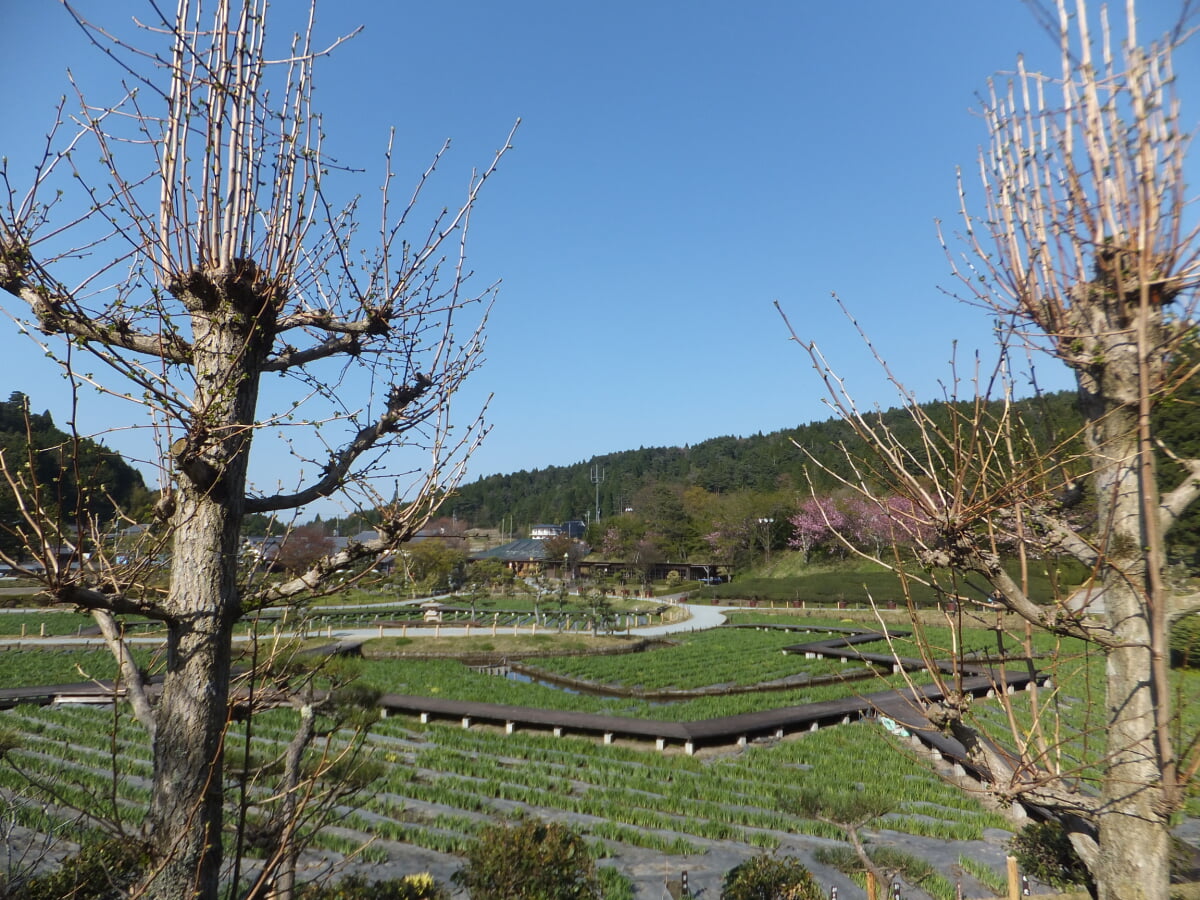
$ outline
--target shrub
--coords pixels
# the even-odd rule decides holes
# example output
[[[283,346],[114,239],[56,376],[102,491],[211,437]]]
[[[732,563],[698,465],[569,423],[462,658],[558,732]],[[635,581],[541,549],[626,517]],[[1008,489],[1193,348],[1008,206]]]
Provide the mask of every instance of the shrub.
[[[1182,618],[1172,626],[1170,634],[1171,665],[1183,667],[1200,668],[1200,615],[1193,614]]]
[[[318,886],[307,886],[299,894],[301,900],[449,900],[450,892],[445,886],[439,883],[429,873],[420,873],[399,878],[369,883],[363,876],[349,876],[333,884]]]
[[[317,886],[313,885],[306,886],[299,894],[301,900],[449,900],[450,892],[445,886],[439,883],[428,873],[420,873],[399,878],[369,883],[363,876],[349,876],[333,884]]]
[[[720,900],[823,900],[825,895],[808,869],[792,857],[758,855],[726,872]]]
[[[149,863],[148,848],[136,841],[129,839],[110,839],[84,846],[76,856],[66,860],[58,870],[34,878],[14,889],[9,896],[17,900],[60,900],[66,896],[76,900],[117,900],[128,896],[130,888]]]
[[[1056,820],[1029,824],[1012,838],[1009,847],[1021,868],[1026,874],[1045,884],[1058,888],[1090,884],[1090,876],[1086,867],[1076,853],[1064,828]]]
[[[465,866],[453,875],[453,882],[466,889],[472,900],[598,900],[600,896],[599,882],[590,852],[582,836],[564,825],[532,819],[514,826],[492,825],[482,830],[477,841],[467,850]]]

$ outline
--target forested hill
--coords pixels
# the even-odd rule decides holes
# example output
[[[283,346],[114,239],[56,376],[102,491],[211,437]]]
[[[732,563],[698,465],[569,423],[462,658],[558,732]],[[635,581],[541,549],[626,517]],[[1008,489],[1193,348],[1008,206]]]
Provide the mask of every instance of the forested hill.
[[[74,525],[83,498],[86,512],[105,520],[113,518],[117,507],[135,516],[149,507],[153,499],[141,475],[116,452],[93,440],[82,438],[75,444],[71,436],[56,426],[49,411],[34,415],[28,411],[29,399],[21,392],[13,392],[7,401],[0,401],[0,446],[6,467],[15,475],[19,474],[29,486],[37,484],[43,505],[54,521]],[[0,479],[0,548],[7,552],[19,552],[19,542],[11,527],[18,523],[18,510],[12,490],[4,479]],[[31,446],[34,460],[32,474],[26,466],[30,459]]]
[[[486,477],[461,487],[449,506],[455,514],[479,527],[496,527],[510,520],[517,531],[539,522],[556,523],[584,517],[586,511],[595,511],[597,490],[590,477],[594,466],[604,476],[599,488],[601,515],[606,518],[634,504],[638,493],[649,486],[696,487],[715,494],[738,492],[765,493],[807,487],[805,455],[797,447],[805,448],[834,471],[845,471],[842,443],[854,447],[855,440],[849,427],[838,418],[765,434],[742,437],[716,437],[691,446],[642,448],[604,455],[570,465]],[[1080,421],[1074,393],[1065,391],[1017,402],[1027,422],[1044,431],[1037,439],[1061,441],[1076,431]],[[902,437],[917,438],[908,412],[894,408],[881,415]],[[832,478],[811,465],[807,466],[819,492],[835,487]],[[926,405],[925,409],[936,421],[947,418],[942,403]]]

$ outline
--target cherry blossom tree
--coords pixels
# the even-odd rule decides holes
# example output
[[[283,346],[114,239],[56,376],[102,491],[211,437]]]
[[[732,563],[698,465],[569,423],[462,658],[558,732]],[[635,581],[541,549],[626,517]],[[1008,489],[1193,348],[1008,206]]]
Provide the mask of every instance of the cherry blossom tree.
[[[806,561],[813,550],[828,543],[836,542],[837,535],[845,530],[848,520],[845,514],[832,497],[820,497],[812,496],[801,502],[797,513],[788,519],[794,531],[789,541],[789,546],[800,551]]]

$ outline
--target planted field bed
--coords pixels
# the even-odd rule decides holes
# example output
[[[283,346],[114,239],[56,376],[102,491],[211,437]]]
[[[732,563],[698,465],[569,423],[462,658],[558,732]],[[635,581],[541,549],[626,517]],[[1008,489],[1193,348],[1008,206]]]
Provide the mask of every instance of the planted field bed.
[[[644,654],[631,666],[629,661],[600,656],[539,659],[537,669],[544,673],[609,687],[649,691],[752,686],[797,676],[812,678],[843,672],[844,666],[837,660],[813,660],[785,654],[783,648],[797,641],[793,632],[763,632],[734,629],[714,629],[682,636],[663,647]]]
[[[683,722],[739,715],[786,707],[796,707],[907,686],[903,675],[873,672],[859,664],[837,660],[805,659],[803,655],[782,653],[782,647],[797,643],[795,633],[763,630],[717,629],[677,636],[672,642],[637,654],[540,658],[532,670],[552,677],[579,678],[598,692],[592,693],[561,689],[546,683],[529,683],[468,670],[454,660],[410,660],[399,666],[389,661],[365,660],[361,665],[362,681],[386,694],[437,698],[670,722]],[[664,703],[660,696],[637,695],[650,685],[660,692],[677,689],[684,698]],[[722,682],[732,688],[769,682],[775,690],[753,692],[721,689]],[[909,680],[925,684],[923,674]],[[778,682],[791,676],[797,683]],[[697,688],[715,688],[709,693]]]
[[[536,611],[532,603],[518,599],[505,602],[503,606],[488,604],[475,608],[455,603],[452,597],[440,605],[437,621],[426,620],[422,605],[406,605],[359,607],[348,606],[324,607],[307,611],[303,617],[269,609],[258,615],[253,623],[242,623],[242,633],[253,628],[260,633],[301,631],[312,636],[331,632],[336,629],[415,628],[442,626],[460,628],[466,626],[486,630],[509,631],[534,627],[551,631],[583,632],[591,630],[590,619],[585,612],[571,605],[561,608],[556,605],[544,604]],[[661,613],[660,607],[641,603],[614,601],[610,630],[621,632],[631,628],[662,622],[667,615],[684,615],[672,607]]]
[[[659,753],[649,747],[482,727],[422,723],[412,717],[390,717],[376,724],[366,740],[365,759],[379,767],[379,778],[337,811],[336,822],[314,836],[315,853],[342,855],[370,843],[358,858],[371,874],[388,865],[400,872],[430,870],[443,877],[457,866],[456,857],[484,823],[515,814],[532,814],[567,821],[587,834],[598,857],[634,877],[641,897],[659,897],[665,876],[688,868],[695,887],[711,887],[715,896],[724,871],[764,849],[794,853],[849,899],[857,890],[846,876],[815,860],[814,851],[840,839],[836,827],[789,813],[789,795],[806,787],[835,792],[862,791],[889,797],[889,811],[874,833],[881,846],[955,848],[934,896],[950,898],[960,854],[998,871],[1004,854],[994,837],[1006,822],[983,808],[974,797],[942,782],[909,746],[868,722],[815,731],[794,739],[757,741],[737,750],[686,755],[675,747]],[[96,824],[78,813],[82,808],[135,825],[145,808],[151,756],[145,734],[120,707],[106,709],[21,707],[0,717],[0,727],[16,735],[0,780],[15,819],[35,830],[57,830],[86,841]],[[875,676],[868,681],[766,693],[708,697],[667,704],[632,698],[595,697],[488,675],[452,661],[361,661],[353,662],[361,682],[384,691],[683,722],[804,704],[900,684],[897,676]],[[724,629],[684,635],[668,647],[643,653],[584,659],[588,676],[618,685],[689,688],[734,685],[826,671],[831,664],[781,652],[799,636],[774,630]],[[294,731],[296,713],[282,708],[254,718],[252,757],[266,762],[280,755]],[[577,657],[538,661],[559,672],[581,663]],[[23,654],[59,666],[70,656]],[[85,657],[84,668],[99,670],[103,652]],[[240,726],[234,726],[229,741],[240,752]],[[352,741],[351,734],[338,734],[333,745]]]
[[[740,753],[703,758],[661,754],[586,740],[432,725],[391,718],[376,724],[368,740],[367,759],[380,766],[380,778],[338,812],[337,825],[316,836],[316,849],[341,853],[371,841],[364,860],[375,866],[415,859],[414,869],[428,868],[432,853],[447,869],[484,823],[519,812],[567,821],[588,835],[598,856],[632,871],[650,859],[672,874],[685,867],[699,880],[759,851],[777,849],[800,855],[829,883],[849,891],[849,881],[811,860],[811,851],[841,837],[835,827],[788,813],[788,795],[803,789],[878,792],[891,798],[891,810],[880,823],[879,841],[955,843],[974,857],[984,852],[985,830],[1006,826],[969,796],[945,784],[876,725],[864,723],[814,733],[799,739],[751,746]],[[4,769],[2,785],[33,801],[22,806],[34,828],[44,807],[69,820],[71,807],[117,813],[127,824],[135,823],[145,805],[150,756],[143,733],[125,721],[115,724],[112,710],[23,708],[4,720],[22,732],[21,747],[12,753],[16,767]],[[279,709],[255,724],[254,755],[265,760],[281,753],[292,732],[294,712]],[[18,771],[54,776],[51,784],[39,789],[24,782]]]
[[[0,787],[8,801],[8,817],[18,824],[34,829],[43,827],[47,816],[57,822],[54,830],[80,842],[96,834],[99,819],[118,821],[128,826],[140,822],[148,802],[151,771],[148,740],[144,729],[112,709],[24,706],[5,712],[0,724],[9,734],[9,743],[15,745],[5,754],[5,764],[0,767]]]
[[[62,646],[41,646],[0,646],[0,685],[9,688],[71,684],[80,682],[112,680],[117,676],[118,669],[111,652],[106,649],[73,649]],[[131,651],[141,666],[153,666],[153,652],[135,646]]]

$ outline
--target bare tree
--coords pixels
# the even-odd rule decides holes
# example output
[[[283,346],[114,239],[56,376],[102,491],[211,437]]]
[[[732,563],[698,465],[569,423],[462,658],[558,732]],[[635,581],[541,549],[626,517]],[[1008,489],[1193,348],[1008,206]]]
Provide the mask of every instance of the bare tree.
[[[287,532],[279,543],[273,562],[288,572],[293,574],[311,567],[314,562],[328,555],[334,549],[335,543],[321,525],[311,524],[298,527]]]
[[[0,168],[0,287],[25,307],[73,380],[134,401],[158,437],[162,490],[156,514],[171,549],[166,588],[142,571],[135,577],[101,554],[91,566],[47,565],[44,586],[61,602],[93,611],[105,623],[115,614],[139,614],[162,621],[169,637],[161,699],[145,719],[153,730],[154,788],[144,827],[155,860],[142,885],[150,897],[216,896],[222,855],[222,768],[233,629],[246,611],[310,595],[332,573],[374,560],[413,534],[436,511],[484,430],[480,420],[452,433],[450,398],[481,361],[483,328],[494,285],[469,294],[464,241],[478,193],[508,147],[507,140],[488,168],[472,175],[461,203],[443,210],[410,242],[411,220],[446,148],[438,152],[406,202],[396,205],[389,141],[375,243],[358,249],[359,202],[336,203],[331,180],[345,174],[323,152],[322,121],[311,105],[314,63],[344,39],[317,46],[312,8],[291,40],[275,40],[265,0],[180,0],[172,15],[148,3],[136,42],[118,37],[66,7],[95,44],[125,69],[121,101],[96,103],[76,84],[77,111],[68,118],[63,107],[30,184],[18,185]],[[249,588],[238,580],[239,527],[244,515],[280,513],[350,488],[383,511],[378,540],[353,544],[286,580]],[[250,451],[261,446],[316,473],[274,493],[247,489]],[[425,454],[401,503],[385,504],[372,486],[386,452],[401,447]],[[278,408],[264,410],[260,386],[266,375],[286,377],[296,392]],[[43,557],[43,520],[34,504],[23,507],[26,550]],[[323,451],[306,453],[299,430],[311,429]],[[81,360],[102,363],[114,378],[89,375]],[[81,162],[99,157],[98,171]],[[262,443],[283,432],[280,445]]]
[[[888,512],[889,497],[905,499],[889,513],[895,530],[913,543],[925,572],[910,570],[899,553],[885,561],[912,577],[938,580],[949,596],[971,596],[1036,628],[1083,641],[1105,658],[1103,742],[1098,780],[1066,761],[1063,738],[1050,727],[1051,704],[1033,704],[1029,726],[1010,715],[1013,731],[1003,750],[979,731],[967,697],[949,680],[947,699],[929,710],[929,717],[958,735],[1003,798],[1025,800],[1058,812],[1105,899],[1166,898],[1169,886],[1169,821],[1200,762],[1196,744],[1175,742],[1166,630],[1175,619],[1200,607],[1200,596],[1172,589],[1165,575],[1164,535],[1200,493],[1200,460],[1179,460],[1187,476],[1162,494],[1158,489],[1152,413],[1196,373],[1185,350],[1194,337],[1200,246],[1185,196],[1184,157],[1189,140],[1173,90],[1172,54],[1186,36],[1183,25],[1150,47],[1139,43],[1133,2],[1128,3],[1121,41],[1102,12],[1098,29],[1083,0],[1058,0],[1056,8],[1039,10],[1061,44],[1062,74],[1057,77],[1027,71],[1021,62],[1012,76],[992,84],[983,104],[991,139],[979,162],[987,204],[981,216],[972,215],[960,180],[965,251],[950,255],[967,297],[996,317],[1004,358],[989,378],[1005,390],[989,405],[982,376],[976,374],[976,400],[946,405],[947,425],[936,423],[889,371],[912,414],[921,442],[915,447],[855,404],[815,344],[804,343],[838,411],[875,452],[842,481]],[[1006,368],[1018,351],[1044,351],[1073,370],[1085,424],[1081,434],[1048,442],[1035,436],[1009,402]],[[1081,590],[1043,603],[1032,595],[1026,575],[1032,560],[1056,554],[1079,560],[1090,574]],[[1076,514],[1085,495],[1094,508],[1090,523]],[[1021,563],[1015,576],[1002,563],[1007,555]]]

